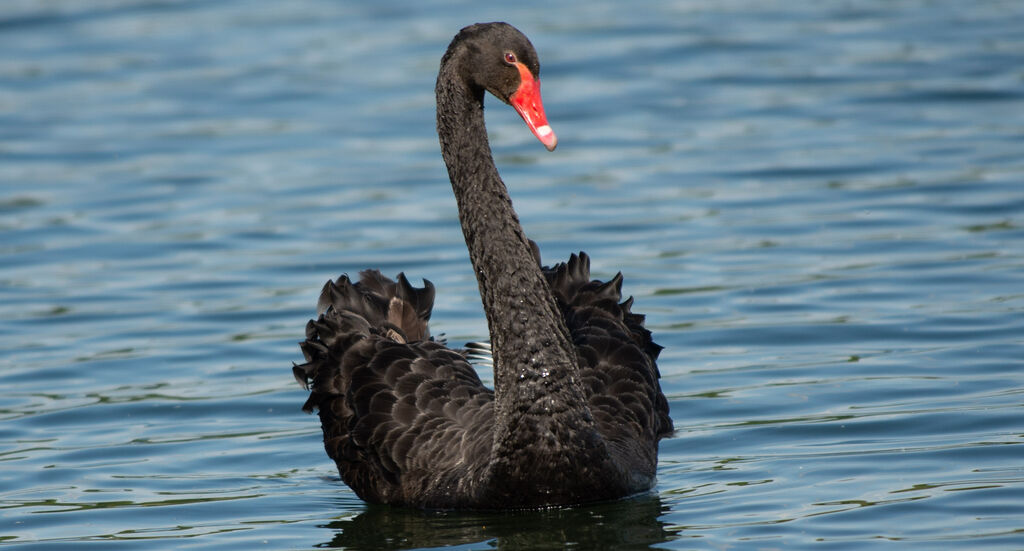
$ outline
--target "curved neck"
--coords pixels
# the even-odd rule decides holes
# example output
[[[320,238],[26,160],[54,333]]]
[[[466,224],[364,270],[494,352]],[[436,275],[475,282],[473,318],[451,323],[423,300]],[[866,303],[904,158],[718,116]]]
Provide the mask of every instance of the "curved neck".
[[[499,176],[488,144],[483,112],[483,90],[470,88],[456,73],[451,64],[444,64],[437,81],[437,120],[440,145],[457,201],[461,224],[480,290],[492,342],[496,399],[496,448],[519,445],[517,435],[518,417],[538,408],[555,413],[572,413],[576,424],[592,423],[580,385],[575,350],[561,314],[514,211],[506,188]]]

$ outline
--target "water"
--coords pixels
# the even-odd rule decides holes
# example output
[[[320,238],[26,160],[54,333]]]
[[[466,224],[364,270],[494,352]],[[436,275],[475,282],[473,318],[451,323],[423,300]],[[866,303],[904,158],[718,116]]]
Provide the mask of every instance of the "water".
[[[860,548],[879,541],[925,548],[1024,548],[1024,5],[1018,2],[638,2],[506,3],[485,8],[472,3],[24,1],[0,5],[0,546],[31,549],[539,548]],[[487,334],[433,129],[432,90],[438,59],[454,32],[466,23],[505,19],[526,31],[540,51],[545,105],[561,145],[549,155],[508,108],[489,102],[491,140],[525,227],[551,262],[586,249],[600,278],[621,270],[664,351],[660,367],[678,435],[662,443],[657,491],[621,503],[502,515],[424,513],[364,505],[343,485],[322,450],[317,420],[298,411],[305,394],[292,380],[290,366],[324,280],[369,266],[431,279],[439,290],[433,327],[458,344]]]

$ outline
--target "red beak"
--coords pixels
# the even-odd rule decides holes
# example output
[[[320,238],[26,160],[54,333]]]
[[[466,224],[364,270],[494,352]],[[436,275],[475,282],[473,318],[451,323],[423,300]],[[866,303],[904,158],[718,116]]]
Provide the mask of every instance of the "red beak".
[[[531,131],[544,146],[550,151],[554,150],[557,144],[557,138],[547,121],[543,107],[540,92],[540,83],[533,76],[529,69],[520,62],[515,63],[519,70],[521,78],[521,83],[519,87],[510,97],[510,103],[523,119]]]

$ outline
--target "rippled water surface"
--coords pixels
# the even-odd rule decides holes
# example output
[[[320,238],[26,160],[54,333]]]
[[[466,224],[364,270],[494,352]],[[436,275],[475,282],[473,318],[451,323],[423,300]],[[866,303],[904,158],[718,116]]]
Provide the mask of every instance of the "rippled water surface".
[[[884,541],[926,548],[1024,548],[1024,3],[1016,2],[897,1],[543,2],[496,3],[275,1],[7,1],[0,8],[0,546],[40,549],[559,548],[857,548]],[[430,278],[439,288],[433,327],[455,343],[486,338],[486,327],[433,128],[433,84],[440,54],[463,24],[498,19],[510,21],[528,34],[541,54],[546,111],[561,140],[557,151],[546,153],[512,111],[489,99],[488,120],[496,156],[527,231],[550,263],[586,249],[600,278],[620,271],[664,350],[660,364],[678,435],[662,442],[658,486],[651,495],[589,507],[500,515],[424,513],[364,505],[341,481],[322,449],[318,420],[299,411],[305,395],[289,370],[321,285],[328,277],[369,267]]]

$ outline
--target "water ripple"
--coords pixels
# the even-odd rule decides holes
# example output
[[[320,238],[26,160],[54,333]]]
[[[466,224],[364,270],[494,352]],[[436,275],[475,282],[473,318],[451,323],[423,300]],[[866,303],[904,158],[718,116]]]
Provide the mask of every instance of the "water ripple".
[[[936,548],[1021,548],[1024,331],[1024,199],[1022,181],[1024,11],[1011,2],[640,3],[635,10],[600,2],[503,4],[468,11],[446,3],[219,2],[17,2],[0,6],[0,325],[0,546],[53,548],[255,548],[532,548],[860,547],[882,541]],[[509,20],[529,33],[544,62],[545,105],[561,140],[557,153],[545,154],[512,111],[487,103],[491,143],[524,225],[549,262],[586,249],[597,278],[621,272],[663,351],[659,364],[678,435],[662,443],[658,485],[651,495],[587,507],[497,515],[405,511],[364,505],[341,481],[323,452],[318,420],[298,411],[306,396],[288,370],[325,279],[369,267],[431,279],[439,289],[431,328],[456,343],[486,338],[486,326],[434,133],[433,87],[438,57],[456,28],[476,20]]]

